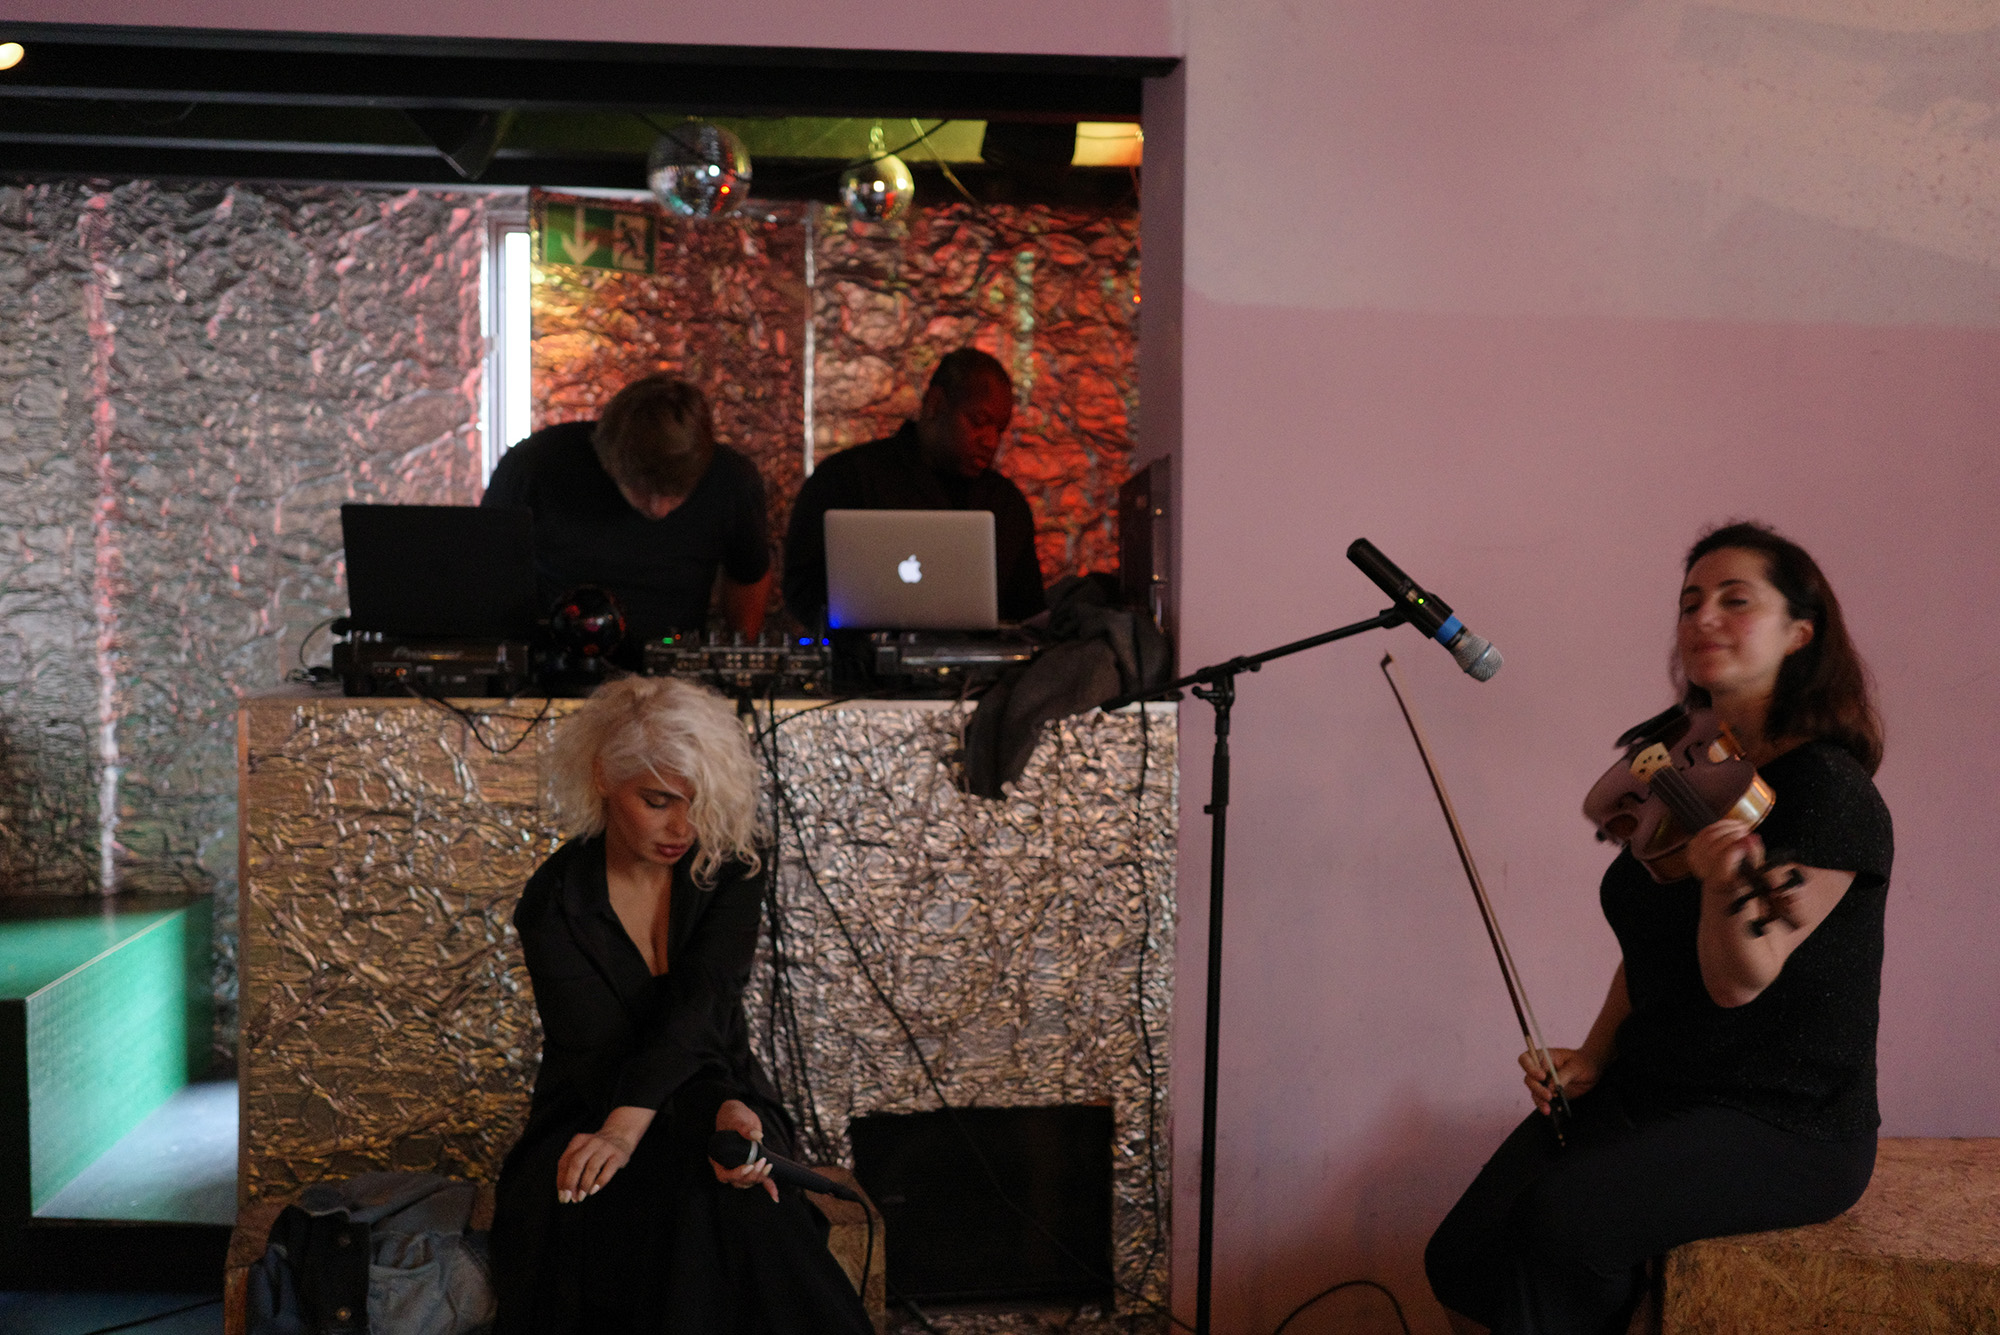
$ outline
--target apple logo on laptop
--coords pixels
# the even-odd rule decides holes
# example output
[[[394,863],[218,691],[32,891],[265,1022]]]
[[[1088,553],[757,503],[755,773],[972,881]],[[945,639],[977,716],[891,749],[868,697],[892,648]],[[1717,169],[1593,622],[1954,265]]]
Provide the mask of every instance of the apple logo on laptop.
[[[898,576],[905,584],[915,584],[920,582],[922,578],[921,564],[917,556],[912,554],[900,562],[897,567]]]

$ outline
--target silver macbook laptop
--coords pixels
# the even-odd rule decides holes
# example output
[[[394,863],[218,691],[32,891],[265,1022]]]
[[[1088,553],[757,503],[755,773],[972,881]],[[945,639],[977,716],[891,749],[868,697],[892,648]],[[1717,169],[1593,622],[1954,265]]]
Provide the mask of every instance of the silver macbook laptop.
[[[988,511],[834,510],[824,514],[830,626],[845,629],[893,629],[985,630],[997,627],[997,587],[993,515]]]

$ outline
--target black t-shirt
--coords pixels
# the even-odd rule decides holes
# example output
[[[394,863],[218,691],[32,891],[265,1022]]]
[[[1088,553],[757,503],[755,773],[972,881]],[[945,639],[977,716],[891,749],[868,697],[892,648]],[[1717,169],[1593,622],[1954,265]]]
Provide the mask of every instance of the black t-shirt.
[[[1758,832],[1774,859],[1857,874],[1837,906],[1789,957],[1778,977],[1755,1000],[1734,1009],[1716,1005],[1702,984],[1696,946],[1702,890],[1695,877],[1662,886],[1626,851],[1613,862],[1602,880],[1600,904],[1621,945],[1632,1011],[1617,1034],[1616,1055],[1606,1078],[1651,1106],[1716,1104],[1737,1108],[1789,1131],[1830,1141],[1868,1133],[1881,1123],[1876,1100],[1876,1047],[1886,896],[1893,852],[1891,817],[1869,776],[1847,751],[1829,742],[1811,742],[1759,768],[1778,799]]]
[[[906,422],[895,436],[842,450],[818,466],[803,486],[791,517],[785,545],[784,594],[787,606],[805,627],[818,627],[827,605],[824,516],[829,509],[987,510],[994,515],[998,612],[1003,621],[1022,621],[1046,608],[1045,595],[1035,545],[1035,523],[1026,499],[1010,480],[989,468],[973,479],[936,471],[925,462],[914,424]]]
[[[762,480],[754,464],[732,449],[718,444],[712,463],[691,494],[665,518],[651,520],[628,504],[597,458],[592,442],[595,422],[571,422],[543,428],[507,452],[495,469],[481,504],[527,506],[533,513],[538,594],[545,607],[577,585],[594,584],[610,589],[626,616],[630,644],[675,631],[704,628],[717,568],[738,584],[753,584],[768,572],[770,560],[767,514]]]

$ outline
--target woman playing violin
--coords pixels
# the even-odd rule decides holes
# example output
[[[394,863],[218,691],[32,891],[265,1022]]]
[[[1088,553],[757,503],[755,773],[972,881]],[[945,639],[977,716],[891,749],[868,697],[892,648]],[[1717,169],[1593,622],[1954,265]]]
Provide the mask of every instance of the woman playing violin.
[[[1705,535],[1687,554],[1674,656],[1686,706],[1713,708],[1777,798],[1756,832],[1738,818],[1717,819],[1687,840],[1684,876],[1662,884],[1627,849],[1606,870],[1599,898],[1623,955],[1601,1010],[1580,1047],[1549,1050],[1574,1115],[1564,1148],[1547,1127],[1553,1084],[1532,1052],[1521,1059],[1536,1110],[1503,1143],[1438,1229],[1426,1252],[1427,1275],[1460,1332],[1621,1332],[1640,1293],[1645,1259],[1691,1240],[1822,1222],[1858,1200],[1873,1170],[1877,1114],[1875,1053],[1885,901],[1892,856],[1891,818],[1872,782],[1883,748],[1867,677],[1827,581],[1806,551],[1759,524],[1733,524]],[[1745,869],[1767,861],[1781,883],[1796,868],[1799,882],[1764,901],[1745,897]]]

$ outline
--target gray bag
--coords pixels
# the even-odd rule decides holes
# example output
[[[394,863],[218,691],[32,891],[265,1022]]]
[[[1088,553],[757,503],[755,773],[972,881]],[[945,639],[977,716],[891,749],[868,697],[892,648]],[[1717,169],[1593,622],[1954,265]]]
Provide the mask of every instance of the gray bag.
[[[490,1329],[496,1312],[483,1236],[469,1228],[478,1188],[433,1174],[374,1173],[309,1188],[274,1221],[265,1255],[251,1268],[247,1308],[248,1335],[481,1335]]]

